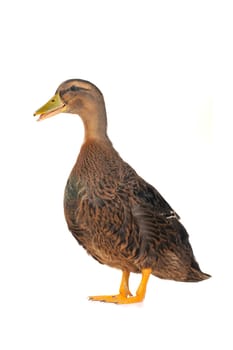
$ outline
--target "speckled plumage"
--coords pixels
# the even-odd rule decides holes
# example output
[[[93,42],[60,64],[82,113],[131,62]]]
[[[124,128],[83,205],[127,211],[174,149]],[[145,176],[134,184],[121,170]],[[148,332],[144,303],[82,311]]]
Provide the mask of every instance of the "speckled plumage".
[[[200,271],[193,254],[186,230],[180,222],[178,216],[169,205],[155,189],[141,178],[137,174],[129,165],[122,160],[109,141],[93,141],[85,143],[81,149],[80,154],[68,180],[65,192],[64,200],[65,216],[70,230],[79,243],[96,259],[100,262],[107,265],[132,272],[140,272],[143,268],[152,267],[152,273],[159,277],[183,281],[194,281],[203,279],[203,275]]]
[[[84,123],[85,131],[85,138],[78,157],[67,182],[64,198],[64,205],[65,215],[69,230],[86,251],[101,263],[129,272],[140,272],[146,269],[150,269],[152,274],[161,278],[179,281],[199,281],[210,277],[201,271],[194,257],[187,233],[178,216],[157,190],[141,178],[117,153],[107,135],[107,122],[104,101],[101,92],[91,83],[80,80],[69,80],[61,85],[57,91],[61,99],[63,107],[67,106],[65,111],[79,114]]]

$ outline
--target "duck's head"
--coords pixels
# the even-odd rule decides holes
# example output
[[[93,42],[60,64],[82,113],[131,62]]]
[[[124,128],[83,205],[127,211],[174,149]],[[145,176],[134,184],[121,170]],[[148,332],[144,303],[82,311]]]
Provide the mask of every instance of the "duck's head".
[[[79,115],[83,121],[85,129],[85,138],[96,137],[106,137],[107,120],[104,99],[100,90],[93,84],[87,81],[79,79],[71,79],[62,83],[58,88],[54,96],[44,105],[35,112],[33,116],[39,116],[38,121],[43,120],[63,112],[75,114]]]
[[[87,81],[78,79],[71,79],[62,83],[58,88],[54,96],[44,105],[35,112],[34,115],[35,116],[39,115],[38,121],[40,121],[53,116],[59,113],[65,112],[68,113],[79,114],[82,118],[86,114],[90,114],[95,113],[96,110],[100,110],[104,105],[103,95],[97,87],[93,84]]]

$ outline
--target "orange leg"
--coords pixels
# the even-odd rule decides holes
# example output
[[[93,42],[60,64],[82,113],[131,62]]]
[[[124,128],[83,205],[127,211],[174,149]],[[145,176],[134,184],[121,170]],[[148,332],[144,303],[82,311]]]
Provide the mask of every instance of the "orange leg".
[[[122,279],[120,287],[119,294],[110,296],[102,295],[104,296],[93,296],[89,297],[89,300],[107,302],[121,304],[128,304],[135,303],[143,301],[144,298],[146,293],[146,288],[149,277],[151,273],[151,269],[143,269],[142,272],[142,278],[139,286],[136,292],[136,295],[134,296],[130,293],[128,285],[129,273],[130,272],[123,271]]]
[[[130,273],[127,271],[123,271],[122,276],[122,278],[119,291],[120,295],[124,296],[125,297],[132,296],[132,295],[129,289],[129,277]]]

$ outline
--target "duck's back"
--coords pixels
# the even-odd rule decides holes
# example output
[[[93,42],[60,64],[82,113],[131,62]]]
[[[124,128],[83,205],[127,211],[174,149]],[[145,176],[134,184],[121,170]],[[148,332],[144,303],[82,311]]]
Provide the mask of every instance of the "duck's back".
[[[95,140],[87,142],[83,145],[76,163],[68,180],[65,192],[64,204],[65,214],[69,229],[81,245],[98,261],[107,265],[131,272],[139,272],[143,269],[150,267],[157,277],[184,281],[197,281],[210,277],[201,272],[193,254],[186,230],[180,222],[178,216],[157,190],[147,183],[126,163],[120,157],[108,140],[102,141]]]

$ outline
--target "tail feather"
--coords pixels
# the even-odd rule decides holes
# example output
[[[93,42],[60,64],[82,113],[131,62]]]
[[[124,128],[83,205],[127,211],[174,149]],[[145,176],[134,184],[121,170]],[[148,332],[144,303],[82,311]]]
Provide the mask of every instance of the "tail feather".
[[[211,277],[210,275],[203,272],[201,270],[198,263],[197,262],[194,256],[191,262],[191,266],[189,271],[188,272],[187,277],[187,281],[196,282],[201,281],[207,279]]]
[[[196,282],[201,281],[207,279],[211,277],[209,274],[202,272],[197,262],[193,255],[191,258],[189,264],[185,263],[185,259],[170,251],[168,251],[156,261],[152,269],[152,273],[159,278],[172,280],[186,282]]]
[[[187,276],[187,277],[186,281],[189,282],[196,282],[200,281],[205,280],[211,277],[212,276],[208,274],[203,272],[200,270],[198,270],[191,268]]]
[[[197,271],[191,271],[188,275],[186,281],[187,282],[197,282],[205,280],[211,277],[211,276],[206,273]]]

